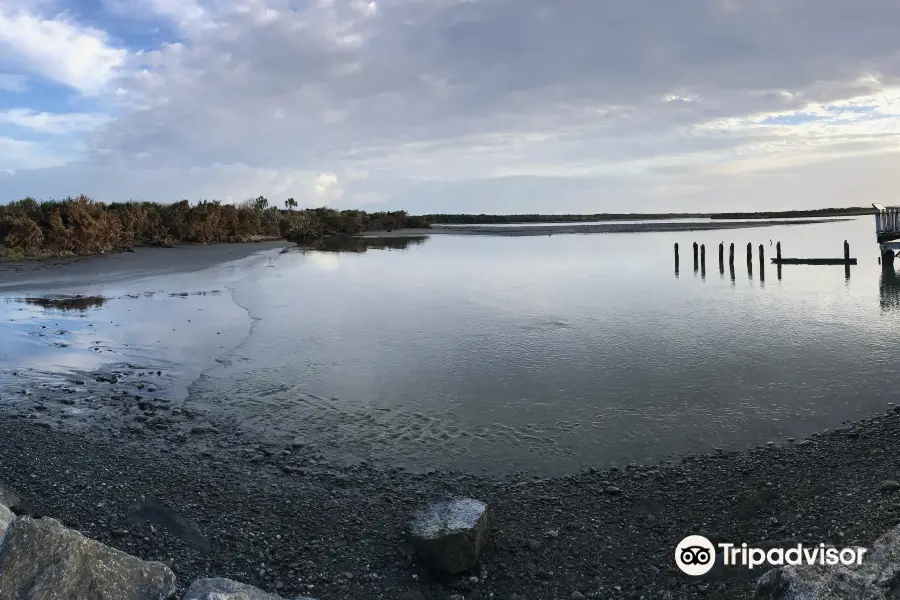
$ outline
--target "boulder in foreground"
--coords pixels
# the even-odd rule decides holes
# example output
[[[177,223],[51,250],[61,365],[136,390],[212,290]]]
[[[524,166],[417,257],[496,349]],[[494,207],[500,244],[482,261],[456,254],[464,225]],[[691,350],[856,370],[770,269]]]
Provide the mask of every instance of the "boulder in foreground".
[[[188,589],[183,600],[284,600],[279,596],[267,593],[255,587],[225,578],[207,578],[194,581]]]
[[[255,587],[225,578],[207,578],[194,581],[185,594],[183,600],[284,600],[279,596],[268,593]],[[314,599],[302,596],[294,600],[314,600]]]
[[[0,480],[0,505],[3,505],[17,515],[25,515],[35,517],[39,516],[33,505],[23,499],[19,493],[9,485]]]
[[[66,528],[58,520],[47,518],[37,520],[27,517],[19,517],[10,524],[0,544],[0,600],[38,599],[43,600],[66,600],[77,599],[104,600],[166,600],[175,594],[175,577],[171,570],[161,563],[144,561],[89,539],[77,532]]]
[[[863,557],[860,565],[803,565],[779,567],[766,573],[758,580],[754,598],[760,600],[885,600],[897,598],[900,588],[900,525],[880,537]]]
[[[470,570],[476,565],[480,552],[487,540],[488,534],[488,521],[487,506],[478,500],[464,498],[445,500],[428,505],[415,514],[410,524],[411,541],[419,556],[433,568],[453,574]]]
[[[1,503],[0,506],[0,539],[1,541],[7,528],[16,517],[14,513]]]

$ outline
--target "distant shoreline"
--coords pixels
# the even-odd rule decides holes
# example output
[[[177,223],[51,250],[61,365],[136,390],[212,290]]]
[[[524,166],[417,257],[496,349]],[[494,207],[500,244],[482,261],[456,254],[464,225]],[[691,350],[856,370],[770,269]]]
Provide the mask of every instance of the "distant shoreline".
[[[788,221],[759,220],[734,222],[682,223],[677,222],[655,223],[601,223],[557,225],[518,226],[513,224],[496,226],[475,225],[451,226],[435,224],[428,228],[413,228],[388,231],[371,231],[357,234],[358,237],[414,237],[426,235],[476,235],[521,237],[560,234],[615,233],[673,232],[682,231],[737,229],[767,227],[777,225],[802,225],[845,221],[849,219],[799,219]]]
[[[697,213],[612,213],[549,215],[543,214],[492,215],[488,214],[430,214],[420,217],[432,225],[466,225],[544,223],[578,223],[606,221],[641,221],[691,219],[710,219],[714,220],[741,219],[750,220],[773,219],[797,219],[817,217],[839,217],[871,215],[877,213],[873,207],[845,207],[802,210],[743,212]]]

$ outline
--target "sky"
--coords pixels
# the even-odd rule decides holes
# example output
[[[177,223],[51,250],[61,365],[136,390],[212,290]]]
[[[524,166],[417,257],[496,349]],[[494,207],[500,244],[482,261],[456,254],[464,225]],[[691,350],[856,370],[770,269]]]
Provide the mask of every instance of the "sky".
[[[896,203],[900,153],[900,4],[893,0],[63,0],[0,0],[0,203],[30,196],[46,200],[84,193],[100,201],[208,199],[235,202],[261,195],[280,205],[291,196],[301,205],[413,212],[558,213],[766,210]]]

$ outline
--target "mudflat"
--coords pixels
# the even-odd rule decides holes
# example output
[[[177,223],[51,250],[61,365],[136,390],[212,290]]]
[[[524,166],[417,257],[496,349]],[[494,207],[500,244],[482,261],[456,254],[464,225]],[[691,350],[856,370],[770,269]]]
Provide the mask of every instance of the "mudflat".
[[[621,223],[617,222],[577,224],[535,225],[531,226],[511,225],[433,225],[428,228],[397,229],[390,231],[372,231],[358,234],[363,237],[404,237],[428,235],[485,235],[508,236],[534,236],[554,234],[627,233],[693,231],[737,229],[768,227],[775,225],[807,225],[828,222],[840,222],[848,219],[793,219],[785,220],[712,221],[708,222],[682,222],[678,221],[666,222]]]
[[[218,264],[247,257],[260,251],[292,246],[288,241],[177,246],[173,248],[139,247],[133,252],[109,253],[105,255],[43,260],[0,261],[0,292],[12,292],[20,289],[41,288],[56,290],[73,286],[85,286],[202,270]]]

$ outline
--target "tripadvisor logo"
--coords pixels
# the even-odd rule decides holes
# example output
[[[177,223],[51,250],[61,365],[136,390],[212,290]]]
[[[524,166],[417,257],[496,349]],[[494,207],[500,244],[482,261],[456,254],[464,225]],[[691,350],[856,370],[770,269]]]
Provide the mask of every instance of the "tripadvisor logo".
[[[714,565],[715,559],[715,548],[711,542],[705,537],[697,535],[692,535],[683,539],[677,546],[675,552],[675,560],[678,567],[685,573],[692,576],[698,576],[703,575],[710,571]]]
[[[724,567],[735,566],[751,569],[761,566],[778,567],[786,565],[799,565],[803,564],[829,566],[840,564],[845,566],[860,565],[868,549],[853,547],[842,548],[828,547],[824,544],[812,545],[797,544],[789,547],[766,549],[748,546],[748,544],[718,543],[720,551],[717,556],[716,547],[707,538],[697,535],[691,535],[680,541],[675,550],[675,561],[680,570],[688,575],[699,576],[708,573],[719,559]]]

